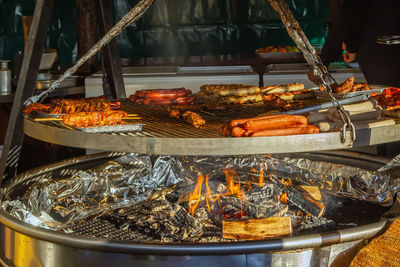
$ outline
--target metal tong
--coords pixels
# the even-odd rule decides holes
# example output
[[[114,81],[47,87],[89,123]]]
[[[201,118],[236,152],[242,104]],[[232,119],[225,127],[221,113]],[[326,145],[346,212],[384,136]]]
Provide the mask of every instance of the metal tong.
[[[277,12],[286,28],[288,33],[302,52],[305,59],[312,68],[314,73],[319,79],[323,88],[328,92],[334,107],[336,107],[343,123],[343,126],[341,134],[341,141],[346,143],[346,130],[349,126],[351,133],[353,143],[356,139],[355,127],[347,113],[344,110],[340,102],[333,96],[332,91],[333,85],[337,84],[333,77],[329,73],[326,67],[322,63],[320,58],[304,33],[298,22],[293,15],[285,0],[267,0],[274,10]]]

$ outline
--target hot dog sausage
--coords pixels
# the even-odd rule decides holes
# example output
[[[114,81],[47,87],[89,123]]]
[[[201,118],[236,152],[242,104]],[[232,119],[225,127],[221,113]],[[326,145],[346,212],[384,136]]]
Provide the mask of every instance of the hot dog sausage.
[[[251,137],[255,137],[276,136],[294,135],[303,134],[310,134],[319,133],[319,129],[317,127],[310,125],[303,127],[296,127],[281,129],[274,129],[258,131],[254,132],[250,134]]]
[[[306,126],[307,124],[307,118],[303,116],[295,115],[286,115],[282,116],[265,119],[255,120],[251,120],[247,121],[244,125],[244,129],[248,131],[254,132],[257,131],[273,129],[279,129],[291,127],[295,127]]]
[[[137,98],[145,98],[157,100],[160,99],[174,99],[178,97],[184,97],[189,96],[192,94],[191,90],[183,88],[177,88],[175,89],[156,89],[142,90],[136,91],[134,95],[136,99]]]
[[[245,130],[239,127],[233,127],[232,130],[232,135],[236,137],[240,137],[244,135],[243,134],[245,133]]]
[[[181,98],[173,99],[159,99],[157,100],[145,98],[146,99],[136,99],[135,102],[140,103],[142,103],[146,105],[173,105],[171,104],[177,105],[181,105],[193,103],[194,99],[194,97],[179,97]]]
[[[230,125],[232,128],[237,126],[240,127],[244,127],[244,125],[247,121],[254,120],[258,120],[272,118],[281,117],[286,115],[271,115],[269,116],[263,116],[251,118],[245,119],[240,119],[232,120],[230,124]]]

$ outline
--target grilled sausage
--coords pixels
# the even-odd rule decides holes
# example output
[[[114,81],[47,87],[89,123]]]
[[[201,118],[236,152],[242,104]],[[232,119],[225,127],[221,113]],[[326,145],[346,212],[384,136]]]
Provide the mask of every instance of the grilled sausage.
[[[189,96],[193,93],[189,90],[184,88],[176,88],[174,89],[156,89],[142,90],[136,91],[134,95],[136,99],[137,98],[144,98],[156,100],[161,99],[161,100],[168,99],[174,99],[180,97],[184,97]]]
[[[244,129],[248,131],[254,132],[257,131],[273,129],[280,129],[284,128],[295,127],[306,126],[307,124],[307,119],[305,116],[293,115],[283,115],[285,116],[271,117],[273,118],[255,120],[251,120],[247,121],[244,125]]]
[[[252,137],[256,137],[275,136],[296,135],[301,134],[311,134],[318,133],[320,132],[318,128],[314,126],[310,125],[308,125],[304,127],[294,127],[282,129],[274,129],[258,131],[254,132],[249,135]]]
[[[240,119],[232,120],[230,124],[230,125],[232,128],[237,126],[240,127],[244,127],[244,124],[249,121],[252,120],[257,120],[273,118],[282,117],[286,115],[270,115],[268,116],[263,116],[251,118],[245,119]]]
[[[244,135],[243,134],[245,133],[245,130],[239,127],[233,127],[232,130],[232,135],[236,137],[240,137]]]

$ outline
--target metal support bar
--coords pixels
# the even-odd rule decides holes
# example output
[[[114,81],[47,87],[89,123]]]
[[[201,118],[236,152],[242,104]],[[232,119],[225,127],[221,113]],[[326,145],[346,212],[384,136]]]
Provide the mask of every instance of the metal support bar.
[[[111,90],[107,89],[107,85],[102,87],[106,96],[111,96],[118,99],[122,98],[126,98],[126,94],[125,89],[119,53],[117,43],[115,39],[113,39],[104,47],[103,52],[104,62],[104,66],[106,70],[107,78]],[[112,10],[113,12],[113,5],[112,1],[106,0],[97,1],[98,19],[99,23],[98,24],[100,35],[103,36],[111,29],[114,24]]]
[[[0,186],[4,179],[14,176],[17,170],[18,162],[24,135],[23,132],[23,123],[22,110],[23,104],[28,98],[32,96],[35,88],[36,81],[43,50],[45,44],[49,23],[53,8],[54,0],[37,0],[27,46],[25,52],[20,75],[10,117],[0,162]]]

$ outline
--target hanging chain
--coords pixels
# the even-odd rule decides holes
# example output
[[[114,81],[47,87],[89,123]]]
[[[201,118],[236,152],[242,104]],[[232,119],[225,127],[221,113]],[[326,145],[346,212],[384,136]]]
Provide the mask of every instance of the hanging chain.
[[[349,128],[352,134],[351,136],[353,143],[356,139],[355,125],[352,123],[348,114],[337,100],[332,93],[332,89],[336,82],[322,62],[316,51],[309,41],[287,4],[285,0],[267,0],[274,10],[277,12],[286,28],[289,35],[294,41],[298,47],[302,52],[305,59],[311,67],[315,76],[319,78],[321,85],[328,93],[343,123],[343,126],[341,134],[341,141],[346,143],[346,129]]]

